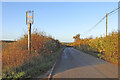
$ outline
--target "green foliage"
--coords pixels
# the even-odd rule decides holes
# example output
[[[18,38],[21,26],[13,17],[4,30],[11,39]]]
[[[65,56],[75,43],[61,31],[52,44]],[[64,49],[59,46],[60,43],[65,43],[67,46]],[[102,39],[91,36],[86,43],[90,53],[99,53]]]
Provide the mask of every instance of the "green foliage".
[[[89,53],[93,55],[94,53],[94,55],[103,59],[112,63],[118,64],[118,35],[120,35],[120,34],[117,33],[119,32],[113,32],[106,37],[99,37],[101,38],[96,37],[95,39],[89,38],[91,39],[82,39],[78,41],[73,43],[73,46],[76,46],[80,48],[80,50],[84,51],[85,52]]]

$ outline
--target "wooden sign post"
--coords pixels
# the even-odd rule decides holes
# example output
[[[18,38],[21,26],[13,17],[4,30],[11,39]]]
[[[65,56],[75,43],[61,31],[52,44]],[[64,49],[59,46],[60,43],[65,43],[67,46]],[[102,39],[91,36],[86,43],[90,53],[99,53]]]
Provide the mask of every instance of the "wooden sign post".
[[[26,12],[26,23],[28,26],[28,50],[30,54],[31,52],[31,26],[33,23],[33,11],[30,11]]]

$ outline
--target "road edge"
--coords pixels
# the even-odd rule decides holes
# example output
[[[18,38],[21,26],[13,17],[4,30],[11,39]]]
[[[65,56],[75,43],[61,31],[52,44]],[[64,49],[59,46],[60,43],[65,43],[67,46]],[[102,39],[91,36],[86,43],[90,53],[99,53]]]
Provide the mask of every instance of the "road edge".
[[[44,74],[36,78],[41,78],[42,80],[46,79],[44,80],[48,79],[46,80],[52,80],[53,71],[54,71],[56,65],[59,61],[63,52],[66,47],[64,47],[60,52],[60,54],[58,58],[54,64],[53,65],[51,69],[50,69]]]
[[[63,49],[60,53],[59,57],[58,58],[54,64],[50,73],[48,77],[50,79],[48,80],[52,80],[54,70],[57,64],[60,60],[63,52],[66,47],[64,48]]]

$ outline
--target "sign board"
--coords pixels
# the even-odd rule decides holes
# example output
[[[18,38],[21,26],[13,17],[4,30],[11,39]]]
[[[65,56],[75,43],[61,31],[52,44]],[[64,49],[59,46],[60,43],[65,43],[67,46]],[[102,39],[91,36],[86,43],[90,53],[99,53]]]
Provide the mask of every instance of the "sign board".
[[[27,11],[26,14],[26,24],[30,23],[33,24],[33,11]]]

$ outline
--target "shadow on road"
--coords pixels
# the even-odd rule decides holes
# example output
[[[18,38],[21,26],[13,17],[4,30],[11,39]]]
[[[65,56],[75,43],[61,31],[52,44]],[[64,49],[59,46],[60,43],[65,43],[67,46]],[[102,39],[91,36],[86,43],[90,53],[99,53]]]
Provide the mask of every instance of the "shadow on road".
[[[105,61],[94,57],[90,55],[84,53],[73,48],[66,48],[63,52],[61,57],[57,64],[56,64],[55,68],[53,72],[53,76],[56,77],[61,77],[59,78],[64,77],[62,78],[67,77],[76,77],[74,78],[78,77],[76,78],[81,77],[103,77],[101,78],[108,77],[117,77],[118,73],[117,70],[118,72],[117,68],[118,70],[117,66],[116,66]]]

